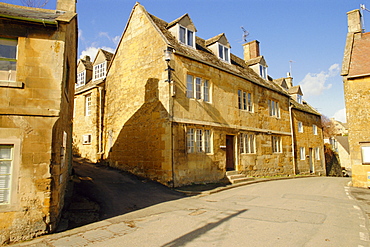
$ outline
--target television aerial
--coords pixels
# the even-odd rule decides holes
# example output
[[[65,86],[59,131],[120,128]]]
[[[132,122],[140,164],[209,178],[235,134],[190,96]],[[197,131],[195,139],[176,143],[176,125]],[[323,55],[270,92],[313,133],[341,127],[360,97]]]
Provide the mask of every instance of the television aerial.
[[[242,37],[244,42],[247,42],[247,38],[249,35],[249,33],[242,25],[241,28],[243,32],[243,36]]]

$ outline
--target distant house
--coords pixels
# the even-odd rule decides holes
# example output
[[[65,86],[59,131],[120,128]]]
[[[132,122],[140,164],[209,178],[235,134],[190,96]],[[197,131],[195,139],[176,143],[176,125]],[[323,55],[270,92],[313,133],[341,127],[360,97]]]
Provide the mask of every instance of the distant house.
[[[359,10],[354,10],[347,13],[348,19],[348,31],[345,50],[344,54],[341,74],[343,77],[347,119],[348,129],[348,138],[350,151],[352,171],[352,180],[353,186],[360,187],[370,187],[369,178],[370,174],[370,132],[369,125],[370,107],[369,109],[370,95],[369,93],[370,89],[370,33],[363,32],[362,25],[361,14]]]
[[[64,202],[64,192],[67,186],[71,170],[73,97],[74,93],[74,84],[76,75],[77,21],[75,10],[75,0],[57,0],[57,10],[49,10],[32,8],[0,3],[0,146],[0,244],[25,240],[52,231],[56,228]]]
[[[287,91],[293,85],[290,78],[283,79],[284,84],[290,83],[289,88],[274,81],[268,76],[266,61],[260,53],[258,40],[243,44],[244,58],[239,58],[233,54],[226,35],[222,33],[208,39],[203,39],[197,36],[197,29],[188,13],[168,23],[148,13],[138,2],[134,7],[106,75],[103,118],[102,154],[98,156],[110,165],[159,182],[168,186],[179,186],[194,183],[219,182],[231,171],[249,176],[264,176],[287,175],[310,173],[325,174],[323,163],[323,145],[320,115],[299,98],[302,94],[300,90],[292,92]],[[301,119],[305,126],[305,132],[301,135],[304,140],[298,145],[305,148],[303,162],[294,150],[298,150],[292,142],[296,139],[291,127],[296,126],[296,119]],[[85,153],[79,144],[80,152],[92,160],[94,155]],[[76,98],[88,92],[77,89]],[[83,108],[76,108],[76,116],[81,116]],[[82,131],[75,138],[81,138]],[[89,128],[79,126],[80,130]],[[98,137],[92,136],[91,142]],[[79,121],[75,118],[75,127]],[[78,104],[83,105],[81,98]],[[93,110],[94,116],[99,114]]]
[[[101,159],[103,147],[102,141],[103,135],[103,120],[105,97],[105,83],[106,73],[111,61],[113,54],[105,50],[99,49],[94,61],[90,61],[90,57],[86,56],[78,61],[77,68],[77,79],[75,95],[75,101],[73,137],[74,150],[76,154],[95,162]]]

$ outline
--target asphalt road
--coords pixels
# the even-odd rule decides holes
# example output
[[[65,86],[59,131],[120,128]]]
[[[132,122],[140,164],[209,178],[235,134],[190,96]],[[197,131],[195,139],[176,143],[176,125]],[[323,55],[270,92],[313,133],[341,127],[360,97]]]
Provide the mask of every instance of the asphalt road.
[[[17,246],[102,246],[161,246],[165,247],[190,246],[313,246],[369,246],[369,235],[368,220],[358,203],[351,195],[347,186],[350,178],[317,177],[281,180],[252,184],[223,191],[214,194],[181,198],[174,200],[160,202],[138,210],[61,233],[49,235]]]

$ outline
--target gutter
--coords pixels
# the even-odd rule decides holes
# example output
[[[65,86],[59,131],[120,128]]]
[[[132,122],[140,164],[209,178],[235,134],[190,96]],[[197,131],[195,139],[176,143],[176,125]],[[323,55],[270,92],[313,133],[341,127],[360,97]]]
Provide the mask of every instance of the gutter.
[[[8,15],[0,14],[0,18],[11,19],[18,20],[22,21],[31,22],[42,24],[45,26],[45,24],[56,26],[57,26],[57,21],[53,21],[42,19],[31,18],[25,17],[17,17]]]
[[[289,108],[290,125],[291,130],[292,144],[292,149],[293,165],[293,171],[295,176],[296,174],[296,167],[295,152],[294,143],[295,145],[294,139],[295,135],[294,137],[294,131],[292,112],[292,105],[290,105]]]

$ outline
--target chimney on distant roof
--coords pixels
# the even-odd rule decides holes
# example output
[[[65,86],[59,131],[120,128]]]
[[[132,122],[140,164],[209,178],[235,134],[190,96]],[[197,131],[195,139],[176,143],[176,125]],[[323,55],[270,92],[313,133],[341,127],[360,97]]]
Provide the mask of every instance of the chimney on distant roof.
[[[244,60],[247,61],[249,60],[260,56],[259,41],[256,40],[243,44],[244,50]]]
[[[288,89],[292,87],[293,87],[293,78],[291,76],[290,72],[287,73],[287,78],[285,78],[285,80],[287,84]]]
[[[84,60],[88,62],[90,62],[90,56],[86,55],[83,57],[83,61]]]
[[[56,10],[60,10],[63,11],[76,13],[76,4],[77,0],[57,0],[56,9]]]
[[[353,33],[363,32],[362,31],[362,16],[360,12],[361,11],[357,9],[355,10],[354,10],[347,12],[348,26],[348,32]]]

